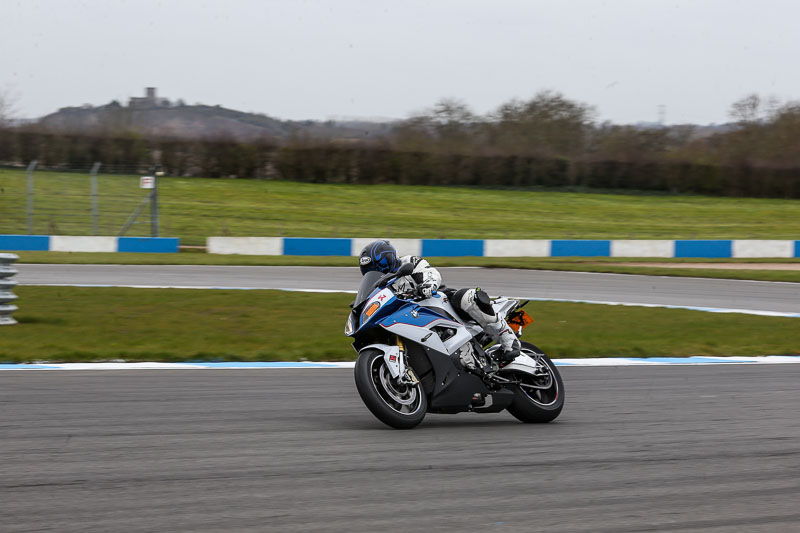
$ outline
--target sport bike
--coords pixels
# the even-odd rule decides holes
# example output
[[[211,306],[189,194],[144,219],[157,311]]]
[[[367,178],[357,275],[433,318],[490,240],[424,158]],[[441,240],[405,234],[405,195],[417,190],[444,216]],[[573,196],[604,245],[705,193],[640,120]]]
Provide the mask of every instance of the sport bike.
[[[404,263],[396,273],[367,272],[363,277],[345,327],[345,334],[353,338],[353,346],[358,354],[355,370],[355,382],[361,398],[369,410],[384,423],[397,429],[409,429],[418,425],[428,413],[499,412],[505,409],[522,422],[533,423],[551,422],[560,414],[564,404],[564,385],[558,370],[549,358],[533,344],[521,341],[521,354],[510,363],[500,367],[492,357],[493,351],[502,349],[476,323],[450,303],[446,288],[442,287],[429,298],[417,299],[414,289],[400,294],[392,285],[397,278],[411,274],[414,266]],[[501,297],[491,300],[494,311],[507,321],[518,336],[533,320],[522,308],[527,302]]]

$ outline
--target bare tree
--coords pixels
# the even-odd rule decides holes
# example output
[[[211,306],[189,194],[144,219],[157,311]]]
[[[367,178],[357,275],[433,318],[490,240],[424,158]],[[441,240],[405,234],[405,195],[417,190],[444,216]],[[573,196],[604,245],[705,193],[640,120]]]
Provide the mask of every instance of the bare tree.
[[[16,111],[15,106],[15,98],[11,95],[9,91],[0,89],[0,127],[5,127],[9,126]]]
[[[451,152],[449,153],[467,152],[472,148],[477,139],[476,131],[483,120],[473,113],[463,101],[452,98],[443,98],[436,102],[433,107],[422,111],[395,127],[395,145],[401,149],[410,150]]]
[[[731,106],[729,115],[737,121],[739,128],[725,136],[725,146],[728,158],[735,164],[746,166],[783,162],[795,158],[786,156],[797,147],[791,140],[796,133],[795,128],[798,104],[789,102],[783,105],[777,97],[763,98],[754,93],[737,100]]]
[[[762,136],[760,158],[764,163],[775,166],[784,167],[796,166],[800,164],[800,102],[790,101],[783,103],[775,101],[770,106],[767,118],[761,132]]]
[[[743,125],[757,123],[763,116],[762,98],[757,94],[753,93],[742,98],[733,103],[729,111],[729,116]]]
[[[548,91],[541,91],[528,101],[514,99],[501,105],[493,115],[492,144],[509,153],[527,153],[545,156],[576,156],[584,151],[587,132],[591,129],[595,113],[594,108],[586,104],[570,100],[559,93]]]

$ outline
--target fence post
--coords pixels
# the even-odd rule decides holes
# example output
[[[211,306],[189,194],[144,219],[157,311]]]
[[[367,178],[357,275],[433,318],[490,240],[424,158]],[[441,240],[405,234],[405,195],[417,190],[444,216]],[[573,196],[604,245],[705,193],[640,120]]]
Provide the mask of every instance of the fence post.
[[[33,217],[34,219],[34,182],[33,173],[38,161],[33,159],[29,164],[26,171],[27,175],[27,205],[26,209],[27,227],[27,234],[33,234],[34,224]]]
[[[151,237],[155,238],[159,237],[159,224],[158,201],[158,183],[159,179],[164,173],[159,170],[160,166],[156,165],[151,168],[151,174],[153,177],[153,189],[150,195],[151,205]]]
[[[5,325],[12,325],[18,323],[10,316],[18,308],[12,303],[18,298],[12,291],[17,283],[11,279],[17,272],[13,267],[13,263],[18,260],[18,256],[14,254],[0,253],[0,326]]]
[[[91,170],[91,199],[92,221],[92,229],[93,235],[98,236],[98,220],[99,216],[98,201],[98,189],[97,176],[101,163],[99,162],[95,162]]]

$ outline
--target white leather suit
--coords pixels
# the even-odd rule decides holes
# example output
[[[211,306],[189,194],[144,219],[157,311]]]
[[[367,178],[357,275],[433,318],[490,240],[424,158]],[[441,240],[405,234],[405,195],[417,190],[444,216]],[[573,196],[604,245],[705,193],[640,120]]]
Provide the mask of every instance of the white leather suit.
[[[451,299],[452,304],[463,311],[479,324],[488,335],[501,344],[504,354],[512,355],[518,352],[520,346],[516,336],[504,319],[495,314],[485,295],[479,297],[480,289],[463,289],[456,292]],[[441,275],[438,270],[430,265],[424,258],[408,255],[399,258],[400,264],[410,263],[415,266],[412,274],[396,280],[393,284],[393,288],[399,293],[411,293],[415,292],[421,296],[428,298],[441,287]]]

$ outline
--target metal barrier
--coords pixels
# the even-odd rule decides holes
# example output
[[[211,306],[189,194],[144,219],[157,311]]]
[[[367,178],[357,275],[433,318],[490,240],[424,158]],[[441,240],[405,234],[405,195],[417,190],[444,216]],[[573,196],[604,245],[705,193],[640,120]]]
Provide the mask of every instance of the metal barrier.
[[[0,253],[0,326],[5,325],[10,325],[18,323],[10,315],[18,309],[13,303],[18,297],[12,292],[17,282],[11,279],[18,272],[12,264],[18,260],[18,256],[14,254]]]

